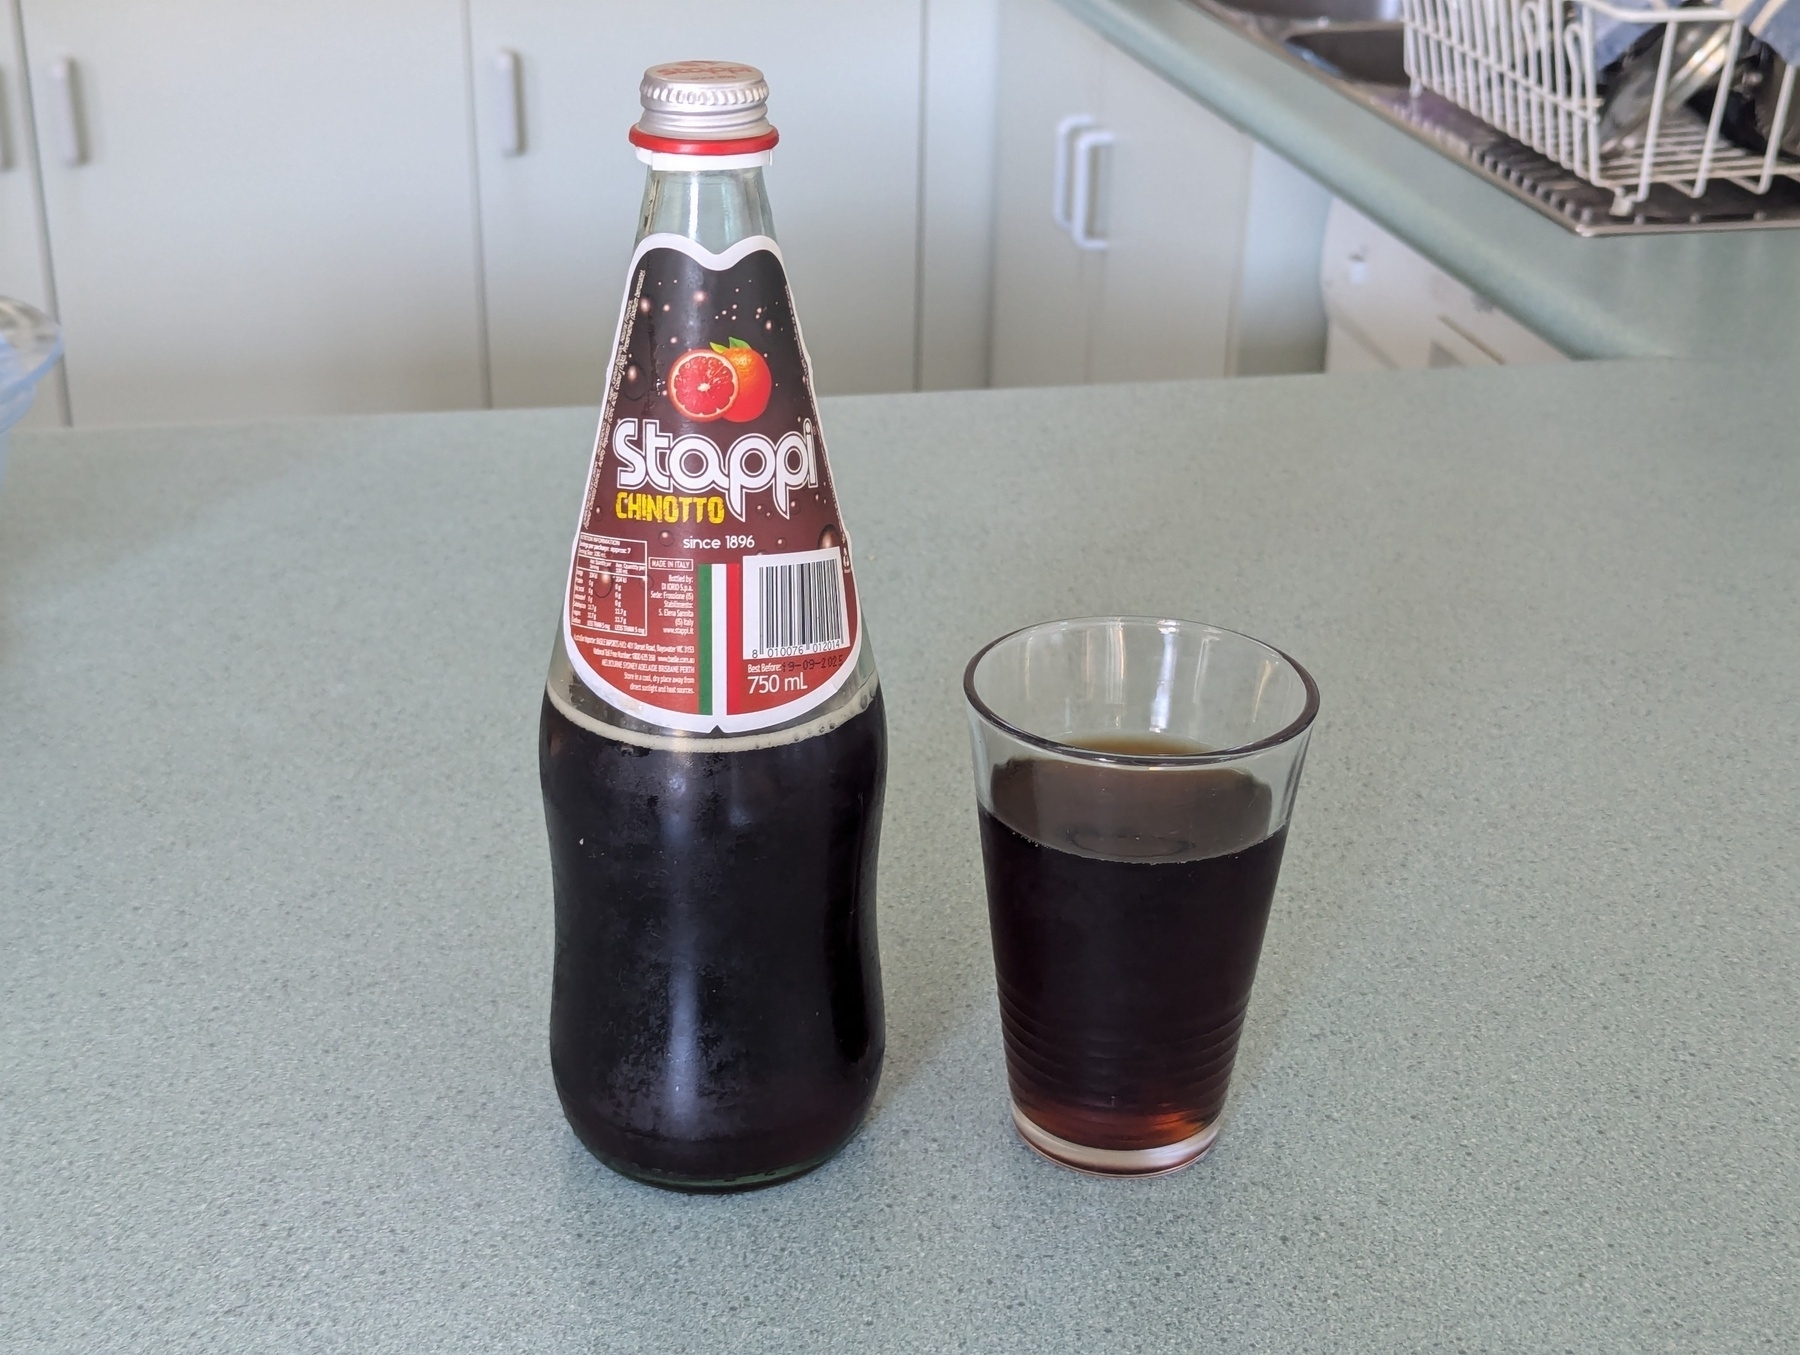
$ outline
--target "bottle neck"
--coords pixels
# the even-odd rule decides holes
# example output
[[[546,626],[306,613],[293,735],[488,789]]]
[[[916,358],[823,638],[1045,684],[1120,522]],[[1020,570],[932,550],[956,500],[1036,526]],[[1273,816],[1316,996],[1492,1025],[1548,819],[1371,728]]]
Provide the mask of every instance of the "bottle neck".
[[[662,170],[653,168],[648,172],[637,237],[639,241],[652,234],[663,233],[685,236],[713,253],[721,253],[741,240],[754,236],[774,237],[773,222],[760,166],[713,170]]]

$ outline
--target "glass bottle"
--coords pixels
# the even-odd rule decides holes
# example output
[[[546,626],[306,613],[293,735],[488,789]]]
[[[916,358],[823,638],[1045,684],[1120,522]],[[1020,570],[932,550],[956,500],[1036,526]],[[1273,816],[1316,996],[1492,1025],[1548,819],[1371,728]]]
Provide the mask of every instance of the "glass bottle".
[[[761,175],[777,138],[766,117],[767,84],[753,67],[687,61],[650,68],[640,89],[645,115],[630,133],[649,174],[541,717],[539,752],[557,907],[550,1050],[558,1093],[573,1130],[600,1161],[634,1178],[682,1190],[733,1190],[771,1184],[818,1166],[856,1131],[878,1082],[885,1034],[873,907],[887,748],[882,696],[857,600],[848,537],[838,512],[805,356]]]

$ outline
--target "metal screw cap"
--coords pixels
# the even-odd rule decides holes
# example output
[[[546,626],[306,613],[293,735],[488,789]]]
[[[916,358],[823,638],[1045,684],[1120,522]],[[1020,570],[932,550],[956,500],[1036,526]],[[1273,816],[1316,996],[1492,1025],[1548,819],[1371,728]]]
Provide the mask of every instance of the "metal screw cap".
[[[768,85],[759,69],[739,63],[695,60],[656,65],[646,71],[640,86],[640,98],[644,111],[636,130],[649,136],[686,141],[709,140],[739,140],[767,135],[774,131],[766,116]]]

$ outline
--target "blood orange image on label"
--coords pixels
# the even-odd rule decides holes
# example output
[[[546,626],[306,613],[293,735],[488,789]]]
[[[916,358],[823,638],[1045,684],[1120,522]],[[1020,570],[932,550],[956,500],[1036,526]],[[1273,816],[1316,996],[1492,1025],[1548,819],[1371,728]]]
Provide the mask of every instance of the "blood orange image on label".
[[[671,367],[666,382],[668,397],[682,415],[693,422],[708,422],[722,417],[737,400],[738,382],[735,368],[717,353],[709,349],[696,349],[683,354]]]
[[[777,244],[768,237],[747,238],[719,256],[678,235],[651,235],[635,250],[568,580],[564,632],[571,664],[594,693],[641,721],[681,730],[745,732],[787,722],[827,700],[853,671],[862,633],[848,541],[833,489],[807,361]]]

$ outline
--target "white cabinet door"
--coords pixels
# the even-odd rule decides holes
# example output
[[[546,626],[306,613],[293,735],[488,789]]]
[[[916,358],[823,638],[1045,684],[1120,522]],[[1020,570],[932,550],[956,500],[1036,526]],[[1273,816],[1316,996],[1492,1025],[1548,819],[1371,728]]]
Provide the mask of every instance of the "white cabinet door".
[[[1087,379],[1089,332],[1102,278],[1100,253],[1079,249],[1057,217],[1070,211],[1069,154],[1083,123],[1100,126],[1109,44],[1050,0],[1006,0],[1002,7],[999,54],[991,377],[996,387],[1078,383]],[[1096,150],[1093,164],[1104,164],[1104,155]]]
[[[0,295],[12,297],[53,315],[55,310],[42,227],[35,147],[26,95],[27,81],[23,58],[17,42],[16,9],[13,0],[0,0]],[[65,421],[60,367],[42,382],[23,427],[57,426]]]
[[[218,0],[23,0],[57,297],[66,339],[71,407],[77,424],[475,406],[485,403],[465,37],[460,0],[313,0],[305,5]]]
[[[1050,0],[1007,0],[1002,21],[992,374],[997,386],[1225,375],[1229,367],[1251,141],[1111,45]]]
[[[741,60],[762,68],[771,85],[770,118],[783,136],[766,179],[818,384],[825,392],[906,390],[915,386],[921,28],[921,0],[687,0],[679,6],[630,4],[623,0],[470,0],[493,395],[500,406],[599,402],[645,175],[625,136],[638,115],[637,88],[645,66],[692,56]],[[524,138],[516,155],[501,140],[512,91],[499,71],[502,53],[516,55]]]
[[[1245,207],[1253,141],[1124,54],[1109,47],[1105,64],[1104,126],[1112,135],[1109,171],[1101,188],[1108,248],[1087,373],[1091,382],[1226,376],[1229,369],[1234,305],[1244,242]]]

